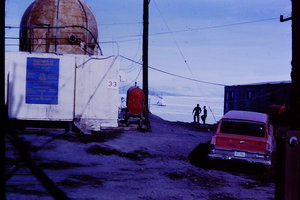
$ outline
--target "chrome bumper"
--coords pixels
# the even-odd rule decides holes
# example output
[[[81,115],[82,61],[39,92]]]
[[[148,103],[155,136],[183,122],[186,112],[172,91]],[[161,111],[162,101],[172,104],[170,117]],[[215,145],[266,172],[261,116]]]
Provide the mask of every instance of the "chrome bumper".
[[[271,161],[271,156],[270,156],[263,154],[255,153],[243,152],[244,156],[236,156],[235,153],[236,152],[242,153],[240,151],[217,149],[211,149],[211,151],[208,155],[208,157],[212,159],[227,160],[238,160],[247,162],[252,163],[265,165],[269,166],[272,164]]]

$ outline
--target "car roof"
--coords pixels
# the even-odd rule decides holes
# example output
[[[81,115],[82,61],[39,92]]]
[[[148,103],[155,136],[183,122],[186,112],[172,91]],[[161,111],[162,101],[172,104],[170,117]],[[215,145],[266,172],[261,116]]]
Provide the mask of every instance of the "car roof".
[[[248,111],[247,111],[232,110],[228,112],[221,118],[224,119],[238,119],[250,121],[254,121],[261,122],[267,124],[269,118],[267,114],[263,113]]]

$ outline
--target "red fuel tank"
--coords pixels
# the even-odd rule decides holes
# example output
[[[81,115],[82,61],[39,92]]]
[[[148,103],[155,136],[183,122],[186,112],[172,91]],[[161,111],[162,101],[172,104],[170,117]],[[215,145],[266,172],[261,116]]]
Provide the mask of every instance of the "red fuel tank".
[[[135,86],[129,88],[127,92],[127,99],[126,103],[128,111],[132,114],[138,115],[142,113],[144,109],[144,106],[145,98],[143,90]]]

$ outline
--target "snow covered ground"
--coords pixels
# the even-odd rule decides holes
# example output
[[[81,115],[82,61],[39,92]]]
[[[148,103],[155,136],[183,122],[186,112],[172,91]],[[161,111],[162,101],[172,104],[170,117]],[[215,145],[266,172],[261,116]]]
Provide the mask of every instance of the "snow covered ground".
[[[154,96],[150,96],[150,111],[154,114],[164,119],[169,121],[173,121],[192,122],[193,118],[192,112],[195,106],[199,104],[202,110],[201,116],[203,113],[203,106],[206,106],[208,115],[207,116],[206,123],[213,124],[220,120],[223,115],[223,111],[224,103],[223,98],[219,97],[204,97],[182,96],[163,96],[166,106],[156,106],[157,99],[158,98]]]
[[[149,95],[149,110],[154,114],[166,120],[170,121],[193,122],[193,117],[192,112],[195,106],[199,104],[202,110],[203,110],[203,106],[206,106],[208,115],[207,116],[206,123],[213,124],[220,120],[223,115],[224,101],[224,97],[208,97],[186,96],[157,96]],[[161,106],[157,105],[158,101],[159,103],[163,102],[166,106]],[[120,100],[122,96],[126,100],[126,94],[120,94]],[[202,115],[203,111],[202,112],[200,115]],[[126,103],[123,104],[126,105]]]
[[[188,157],[198,144],[208,142],[214,134],[213,130],[202,129],[191,123],[179,123],[165,121],[155,116],[151,115],[150,119],[152,127],[152,132],[127,131],[120,133],[103,133],[99,135],[85,136],[73,132],[67,133],[62,129],[27,129],[18,135],[31,145],[31,156],[51,179],[72,199],[77,200],[124,200],[166,200],[170,199],[177,200],[202,199],[206,200],[228,199],[235,200],[258,199],[274,199],[274,183],[267,179],[257,178],[264,176],[264,172],[256,171],[255,176],[245,173],[216,169],[200,168],[191,164]],[[22,162],[17,160],[18,156],[8,141],[7,146],[7,159],[12,167],[13,162],[20,167],[6,183],[7,200],[47,200],[52,198]]]

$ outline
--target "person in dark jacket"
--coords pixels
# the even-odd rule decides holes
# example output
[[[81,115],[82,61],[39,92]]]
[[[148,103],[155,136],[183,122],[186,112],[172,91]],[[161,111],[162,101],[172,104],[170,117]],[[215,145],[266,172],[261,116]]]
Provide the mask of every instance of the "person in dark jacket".
[[[203,110],[203,116],[202,114],[201,118],[203,122],[204,125],[206,120],[207,114],[206,105],[205,107],[204,105]]]
[[[201,123],[199,121],[199,116],[201,112],[201,108],[198,103],[197,105],[193,110],[192,114],[194,114],[194,121],[196,124],[196,117],[197,119],[197,123]]]

